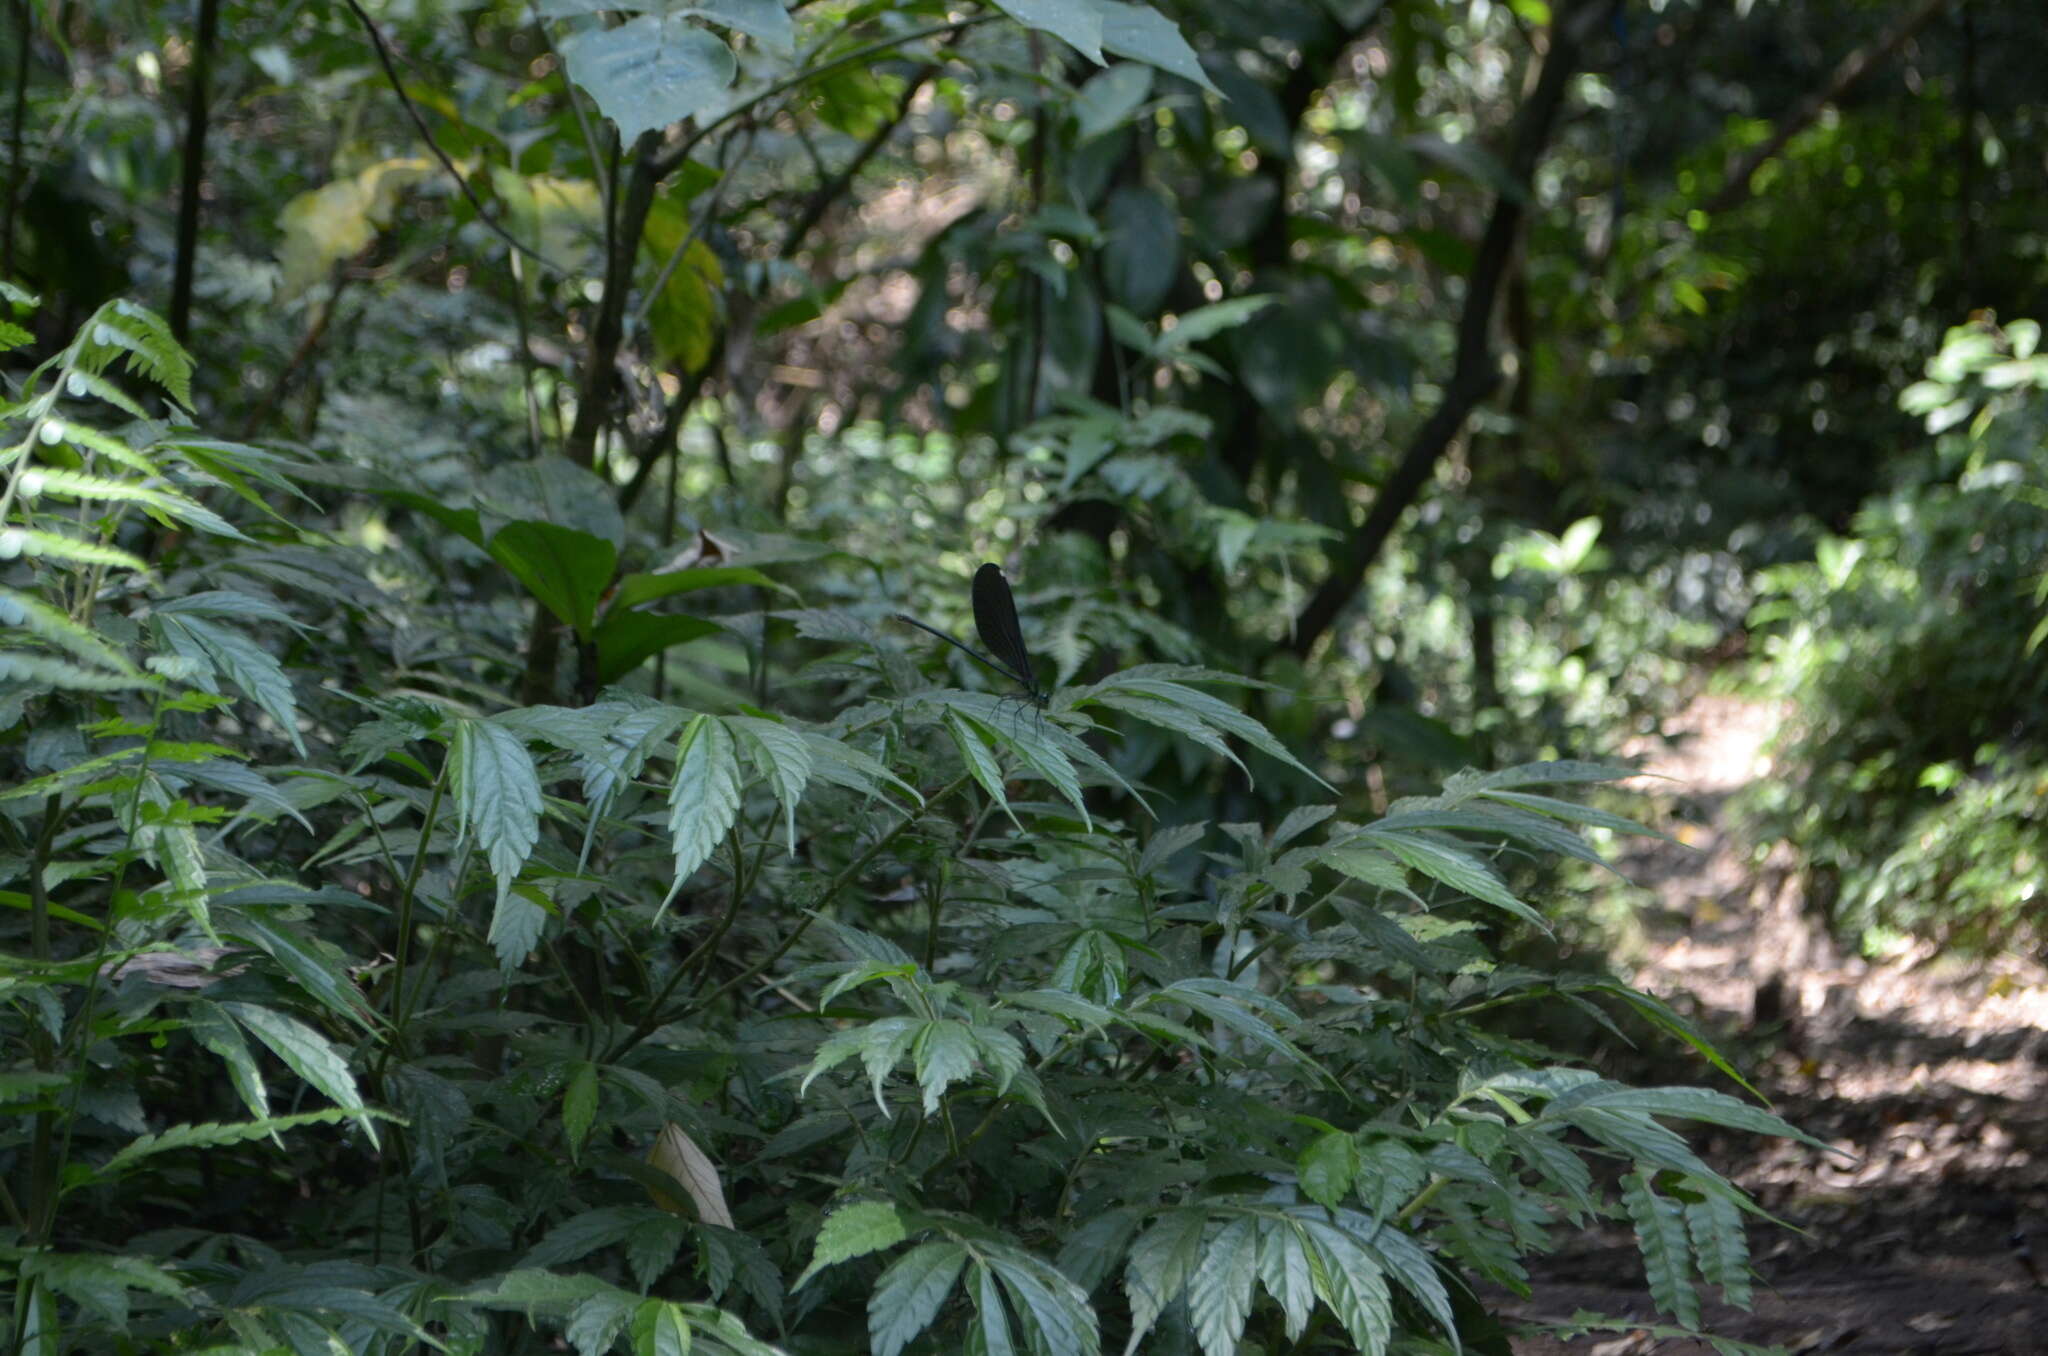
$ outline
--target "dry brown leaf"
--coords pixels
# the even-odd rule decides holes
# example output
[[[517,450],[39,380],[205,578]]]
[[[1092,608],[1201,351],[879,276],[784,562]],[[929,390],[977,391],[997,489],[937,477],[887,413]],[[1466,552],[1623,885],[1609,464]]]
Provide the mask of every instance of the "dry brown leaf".
[[[666,1122],[649,1154],[649,1162],[679,1183],[692,1202],[696,1217],[704,1222],[727,1228],[736,1227],[723,1195],[722,1183],[715,1167],[708,1157],[675,1122]],[[655,1191],[655,1204],[678,1215],[684,1213],[676,1203]]]

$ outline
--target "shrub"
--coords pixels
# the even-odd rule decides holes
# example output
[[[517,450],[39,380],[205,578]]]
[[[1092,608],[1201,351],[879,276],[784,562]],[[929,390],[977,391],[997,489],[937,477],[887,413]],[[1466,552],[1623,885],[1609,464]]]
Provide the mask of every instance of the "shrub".
[[[918,1351],[1352,1350],[1504,1348],[1473,1282],[1518,1288],[1559,1225],[1612,1216],[1635,1226],[1655,1299],[1690,1328],[1700,1282],[1747,1301],[1746,1199],[1663,1123],[1673,1119],[1792,1134],[1766,1111],[1704,1088],[1625,1088],[1496,1028],[1500,1009],[1554,1000],[1629,1008],[1733,1070],[1661,1003],[1599,976],[1558,977],[1496,960],[1497,923],[1543,924],[1495,866],[1503,852],[1593,857],[1577,830],[1630,826],[1556,793],[1624,770],[1568,761],[1465,774],[1362,825],[1319,796],[1274,824],[1157,824],[1103,742],[1142,726],[1255,773],[1315,774],[1223,696],[1243,680],[1191,666],[1144,665],[1057,690],[1043,713],[926,681],[853,610],[798,614],[807,633],[847,641],[808,676],[833,694],[814,721],[691,677],[692,705],[657,698],[646,658],[759,612],[693,618],[655,606],[720,589],[782,597],[771,551],[644,574],[618,571],[626,529],[575,476],[535,468],[481,487],[481,510],[443,496],[386,498],[446,530],[434,571],[421,534],[377,557],[333,528],[289,524],[273,511],[325,470],[200,436],[181,417],[190,362],[149,312],[111,304],[6,405],[5,898],[7,1266],[15,1350],[453,1351],[692,1351]],[[508,704],[515,580],[607,685],[582,707]],[[116,380],[121,362],[174,403],[157,419]]]

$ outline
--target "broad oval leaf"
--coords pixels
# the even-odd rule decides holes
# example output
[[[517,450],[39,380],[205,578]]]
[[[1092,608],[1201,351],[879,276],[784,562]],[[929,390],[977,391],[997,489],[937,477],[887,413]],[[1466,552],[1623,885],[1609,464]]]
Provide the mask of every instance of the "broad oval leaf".
[[[738,69],[732,52],[720,38],[678,14],[664,18],[644,14],[612,29],[593,29],[562,39],[560,46],[570,77],[590,93],[606,116],[617,124],[622,141],[630,143],[645,131],[657,129],[717,107]]]

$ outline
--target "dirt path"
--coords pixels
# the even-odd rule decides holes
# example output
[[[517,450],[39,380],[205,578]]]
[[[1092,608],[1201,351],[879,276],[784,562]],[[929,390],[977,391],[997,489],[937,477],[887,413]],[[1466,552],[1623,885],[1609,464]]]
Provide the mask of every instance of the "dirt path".
[[[1753,1313],[1711,1306],[1708,1323],[1722,1335],[1796,1352],[2048,1355],[2048,1295],[2009,1240],[2031,1233],[2043,1283],[2048,1285],[2048,972],[2015,956],[1973,967],[1934,962],[1926,952],[1875,963],[1843,957],[1805,920],[1798,880],[1786,855],[1755,855],[1725,829],[1724,804],[1748,780],[1770,774],[1765,748],[1778,717],[1774,709],[1731,697],[1702,696],[1676,724],[1684,738],[1641,749],[1648,769],[1674,780],[1643,783],[1660,825],[1694,850],[1658,845],[1634,851],[1623,872],[1653,890],[1639,947],[1625,962],[1638,985],[1668,999],[1726,1041],[1780,1114],[1854,1157],[1838,1161],[1799,1146],[1716,1135],[1701,1146],[1707,1157],[1803,1234],[1756,1224],[1750,1238],[1760,1282]],[[1653,1318],[1630,1235],[1583,1237],[1541,1269],[1533,1299],[1511,1307],[1526,1320],[1563,1321],[1580,1309],[1647,1322]],[[1708,1353],[1706,1345],[1612,1332],[1573,1341],[1517,1339],[1521,1356]],[[1670,1073],[1672,1082],[1702,1081],[1691,1067]]]

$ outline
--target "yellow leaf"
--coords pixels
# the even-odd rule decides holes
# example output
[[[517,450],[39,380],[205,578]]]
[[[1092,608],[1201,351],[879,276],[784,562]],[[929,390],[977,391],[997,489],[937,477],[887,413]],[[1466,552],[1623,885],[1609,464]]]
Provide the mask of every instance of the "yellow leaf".
[[[723,269],[716,255],[701,239],[693,240],[649,311],[648,322],[660,359],[693,371],[708,359],[717,327],[717,293],[723,284]],[[656,203],[650,212],[643,237],[642,262],[657,272],[666,266],[689,232],[688,210],[673,198]]]
[[[279,213],[278,224],[284,234],[277,249],[282,270],[279,299],[291,298],[325,275],[337,263],[358,253],[370,244],[378,230],[389,223],[401,194],[433,171],[426,159],[414,157],[379,161],[351,177],[342,178],[292,198]]]

